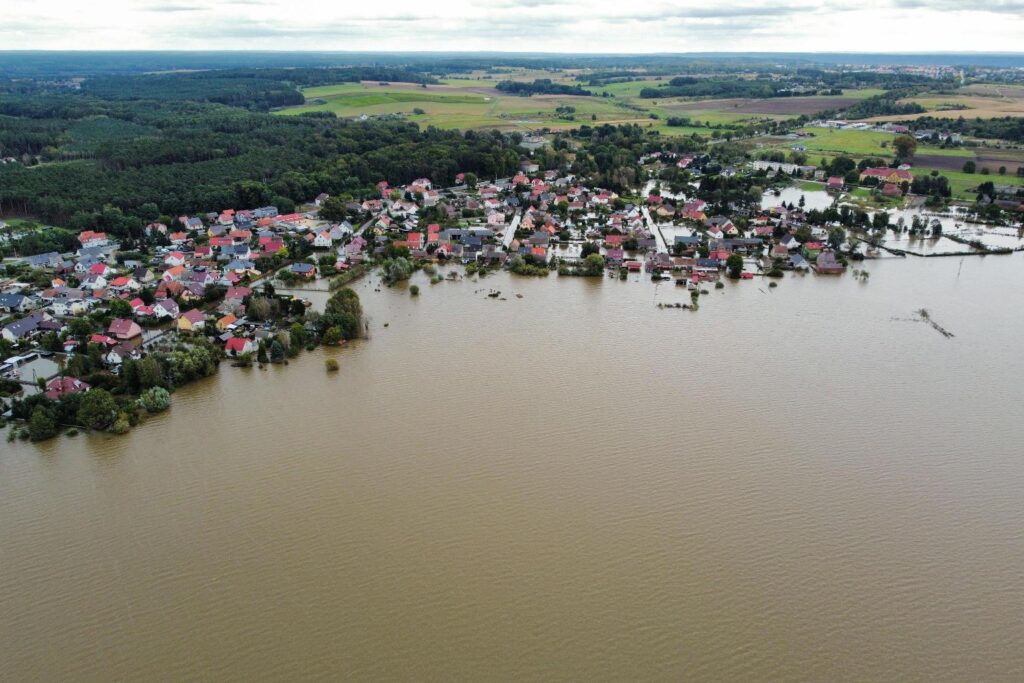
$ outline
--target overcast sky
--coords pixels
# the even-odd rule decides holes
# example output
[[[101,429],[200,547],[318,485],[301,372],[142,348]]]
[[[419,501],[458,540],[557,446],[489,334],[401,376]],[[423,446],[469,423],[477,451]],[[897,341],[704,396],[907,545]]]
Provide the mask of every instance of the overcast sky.
[[[407,51],[440,50],[578,52],[803,51],[874,52],[1023,51],[1024,45],[1024,0],[823,0],[716,0],[617,2],[607,0],[387,0],[383,2],[305,0],[1,0],[0,5],[0,49],[226,49]]]

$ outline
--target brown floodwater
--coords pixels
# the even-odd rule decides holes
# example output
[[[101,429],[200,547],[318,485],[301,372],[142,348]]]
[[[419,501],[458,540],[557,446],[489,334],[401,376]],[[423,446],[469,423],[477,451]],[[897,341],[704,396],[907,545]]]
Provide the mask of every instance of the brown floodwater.
[[[697,313],[655,307],[690,298],[672,283],[499,276],[430,286],[420,275],[421,296],[356,284],[371,321],[371,338],[348,348],[305,353],[287,367],[243,370],[224,365],[216,377],[177,391],[172,409],[121,437],[81,435],[40,444],[0,442],[0,677],[5,680],[336,679],[389,680],[622,680],[1009,681],[1024,677],[1024,254],[1006,257],[881,260],[867,265],[872,278],[789,276],[774,290],[762,281],[742,281],[710,292]],[[908,319],[922,307],[955,338]],[[324,356],[340,360],[340,373],[325,373]]]

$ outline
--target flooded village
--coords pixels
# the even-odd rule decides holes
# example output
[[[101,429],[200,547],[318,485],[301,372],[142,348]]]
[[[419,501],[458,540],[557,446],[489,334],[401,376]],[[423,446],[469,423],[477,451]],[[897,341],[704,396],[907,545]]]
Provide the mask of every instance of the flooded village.
[[[643,171],[642,183],[628,196],[598,187],[566,169],[549,169],[525,155],[515,176],[487,181],[462,172],[451,187],[439,187],[425,177],[398,187],[381,180],[372,196],[336,199],[323,193],[289,214],[274,206],[226,207],[217,212],[146,224],[144,239],[124,246],[101,230],[84,230],[74,253],[53,252],[6,259],[0,297],[4,420],[15,423],[8,436],[38,440],[81,427],[122,432],[138,421],[140,413],[163,411],[171,402],[167,390],[214,372],[222,358],[241,366],[281,363],[321,344],[337,345],[366,334],[357,298],[327,315],[309,302],[309,292],[351,292],[348,285],[378,268],[385,286],[403,282],[420,269],[429,276],[429,296],[444,296],[443,280],[484,279],[500,268],[522,277],[567,276],[628,279],[647,278],[674,284],[682,294],[671,307],[699,310],[701,298],[728,279],[773,289],[788,276],[868,278],[865,259],[997,255],[1022,250],[1021,213],[1024,203],[1002,200],[1000,221],[984,220],[971,205],[932,205],[918,189],[912,165],[847,167],[835,159],[823,168],[766,156],[735,167],[718,164],[713,154],[651,151],[635,161]],[[797,138],[791,156],[804,157]],[[484,287],[490,297],[504,299],[500,291]]]

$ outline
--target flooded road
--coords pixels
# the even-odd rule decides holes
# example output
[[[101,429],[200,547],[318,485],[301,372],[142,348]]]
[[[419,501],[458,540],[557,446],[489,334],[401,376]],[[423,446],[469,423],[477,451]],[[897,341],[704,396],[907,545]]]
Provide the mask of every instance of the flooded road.
[[[287,367],[242,370],[223,365],[218,376],[178,391],[172,409],[121,437],[79,435],[42,444],[0,443],[0,674],[6,680],[242,680],[319,678],[373,680],[986,680],[1018,680],[1024,668],[1024,360],[1024,255],[954,259],[885,259],[865,265],[871,278],[788,276],[773,290],[762,280],[731,282],[703,297],[699,312],[657,309],[656,304],[690,300],[683,288],[645,280],[526,279],[504,274],[431,286],[418,274],[421,295],[356,283],[371,322],[371,339],[345,349],[306,352]],[[926,324],[904,321],[920,308],[956,336],[948,340]],[[325,374],[324,356],[337,357],[341,372]]]

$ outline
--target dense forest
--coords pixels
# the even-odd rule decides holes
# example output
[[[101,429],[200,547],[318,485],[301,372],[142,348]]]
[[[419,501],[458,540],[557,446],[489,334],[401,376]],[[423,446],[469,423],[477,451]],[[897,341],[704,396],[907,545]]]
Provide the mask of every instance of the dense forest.
[[[304,100],[297,87],[366,80],[424,83],[437,83],[436,79],[419,72],[402,68],[382,67],[347,67],[328,69],[311,68],[299,69],[239,69],[189,73],[180,73],[140,76],[105,76],[87,80],[82,86],[82,92],[106,99],[139,99],[205,101],[225,104],[263,111],[276,107],[302,104]]]
[[[787,70],[776,69],[759,71],[756,78],[719,77],[706,78],[687,76],[679,76],[653,87],[641,89],[641,98],[699,97],[730,98],[765,98],[820,94],[835,95],[841,94],[843,89],[862,88],[868,87],[901,90],[936,81],[923,76],[855,71],[828,71],[810,68]]]
[[[202,78],[127,77],[126,88],[110,93],[106,79],[78,91],[23,93],[0,98],[0,155],[20,158],[23,163],[0,165],[0,215],[34,215],[51,222],[69,223],[76,213],[101,211],[106,205],[151,221],[154,206],[159,216],[269,203],[285,208],[324,192],[360,194],[382,178],[397,185],[425,175],[440,184],[450,184],[458,171],[471,171],[485,178],[508,174],[515,170],[521,156],[511,140],[500,135],[420,129],[414,125],[396,121],[344,122],[327,113],[284,118],[248,109],[261,101],[262,93],[247,90],[251,78],[213,76]],[[275,78],[259,78],[255,81],[276,84]],[[226,99],[237,106],[218,104],[214,99]],[[375,70],[378,76],[394,73]],[[159,89],[166,85],[173,96]]]

